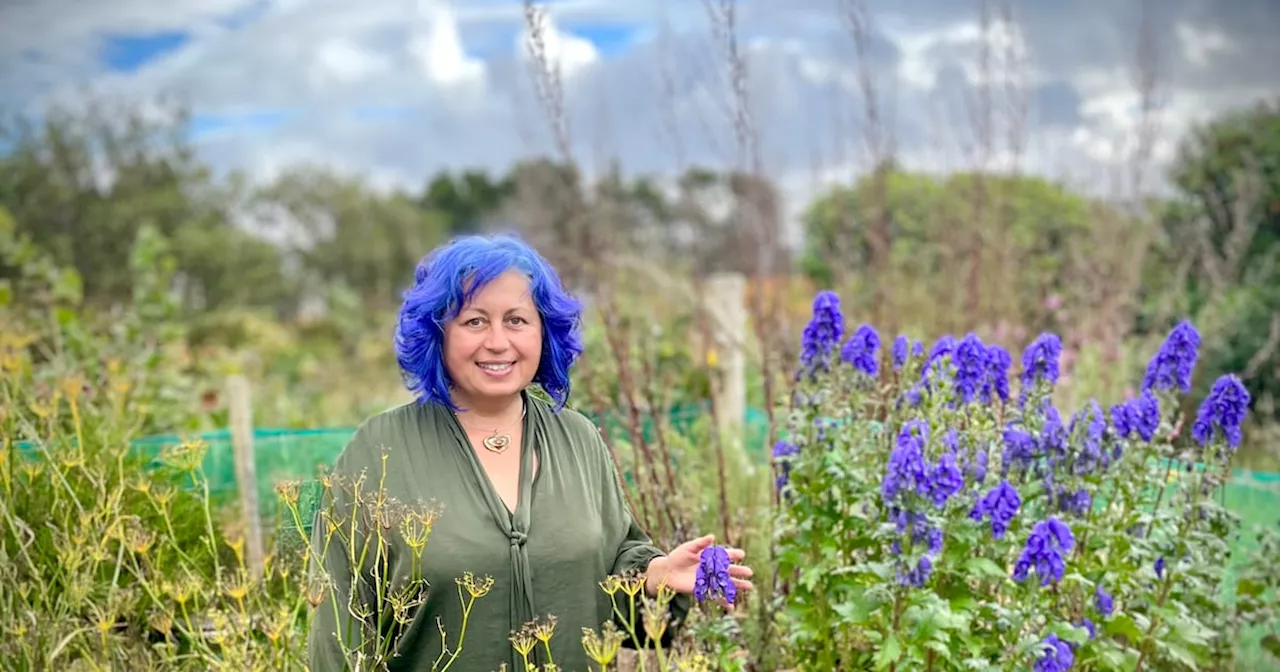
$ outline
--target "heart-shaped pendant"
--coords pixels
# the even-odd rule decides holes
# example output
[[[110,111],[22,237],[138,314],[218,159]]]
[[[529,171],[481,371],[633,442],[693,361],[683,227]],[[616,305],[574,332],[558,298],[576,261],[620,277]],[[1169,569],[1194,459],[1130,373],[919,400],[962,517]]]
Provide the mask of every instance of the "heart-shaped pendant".
[[[505,451],[510,446],[510,436],[505,434],[495,434],[495,435],[484,438],[482,442],[485,447],[492,452],[501,453]]]

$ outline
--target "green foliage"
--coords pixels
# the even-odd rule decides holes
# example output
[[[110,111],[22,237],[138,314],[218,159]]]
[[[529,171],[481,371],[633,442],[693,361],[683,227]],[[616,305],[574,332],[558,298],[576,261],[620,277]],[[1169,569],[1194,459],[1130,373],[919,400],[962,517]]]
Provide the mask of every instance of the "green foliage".
[[[1053,293],[1070,294],[1083,275],[1074,260],[1092,246],[1093,214],[1086,199],[1044,179],[961,173],[945,177],[894,170],[884,173],[884,196],[877,191],[875,175],[864,177],[851,187],[836,187],[810,205],[805,214],[806,249],[801,264],[808,276],[820,285],[853,290],[858,303],[865,303],[874,285],[893,287],[891,315],[913,314],[939,302],[961,307],[973,295],[980,296],[983,313],[968,321],[1005,319],[1020,325],[1043,313],[1043,299]],[[871,253],[870,228],[883,207],[892,239],[889,278],[867,276]]]
[[[1216,442],[1204,450],[1173,439],[1173,428],[1186,423],[1174,394],[1158,390],[1160,417],[1150,442],[1136,434],[1122,435],[1101,406],[1086,404],[1069,417],[1054,406],[1052,378],[1010,391],[1008,401],[963,400],[962,387],[973,353],[935,348],[874,376],[833,358],[829,370],[800,380],[786,438],[775,460],[783,472],[777,536],[779,573],[786,583],[779,605],[790,659],[818,669],[1030,670],[1052,636],[1069,645],[1076,670],[1225,669],[1261,663],[1238,649],[1241,633],[1280,605],[1269,584],[1242,584],[1251,598],[1232,606],[1221,599],[1238,585],[1227,567],[1253,578],[1274,564],[1274,556],[1234,557],[1239,520],[1220,504],[1220,492],[1229,476],[1229,452]],[[1005,484],[1019,495],[1004,530],[997,529],[989,497]],[[979,381],[999,391],[999,373],[983,366]],[[1114,612],[1100,606],[1099,590],[1114,599]],[[1048,537],[1064,542],[1059,554],[1049,553]],[[1267,549],[1280,538],[1275,531],[1265,531]],[[1020,454],[1016,435],[1031,441]],[[1063,525],[1067,539],[1049,525]]]
[[[1280,399],[1280,309],[1280,223],[1280,109],[1274,102],[1233,111],[1193,129],[1182,141],[1170,176],[1181,192],[1165,206],[1162,215],[1163,241],[1153,262],[1151,287],[1166,286],[1178,295],[1177,309],[1204,325],[1206,334],[1205,366],[1213,370],[1238,370],[1255,400]],[[1202,387],[1196,391],[1197,398],[1208,391]],[[1150,329],[1163,329],[1163,324],[1150,324]],[[1153,304],[1147,314],[1157,311]]]

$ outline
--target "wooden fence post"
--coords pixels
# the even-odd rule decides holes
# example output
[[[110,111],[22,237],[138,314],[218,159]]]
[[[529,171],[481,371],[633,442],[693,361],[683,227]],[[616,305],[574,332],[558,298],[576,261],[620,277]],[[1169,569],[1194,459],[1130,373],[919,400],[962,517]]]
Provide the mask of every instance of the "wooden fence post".
[[[236,478],[242,514],[245,524],[246,565],[251,576],[256,576],[262,571],[264,556],[255,462],[251,394],[248,378],[241,374],[232,374],[227,381],[227,389]]]
[[[716,391],[716,400],[721,432],[730,432],[741,427],[746,416],[745,343],[747,335],[747,315],[745,303],[746,279],[742,273],[725,272],[710,275],[705,282],[707,307],[713,316],[714,343],[720,362],[720,369],[723,375],[721,384]]]

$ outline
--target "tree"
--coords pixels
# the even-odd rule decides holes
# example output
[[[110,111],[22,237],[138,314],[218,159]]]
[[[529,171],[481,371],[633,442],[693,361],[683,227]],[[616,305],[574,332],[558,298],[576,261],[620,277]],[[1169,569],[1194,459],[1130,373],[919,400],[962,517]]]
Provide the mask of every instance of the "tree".
[[[205,310],[228,304],[278,306],[284,286],[278,251],[268,243],[235,226],[227,210],[232,194],[215,182],[210,169],[195,158],[184,137],[186,113],[178,108],[147,112],[132,108],[115,111],[94,103],[81,110],[49,108],[39,121],[16,116],[0,130],[0,206],[10,210],[20,233],[51,255],[57,264],[74,267],[84,280],[86,307],[108,308],[131,300],[133,280],[128,268],[129,255],[141,228],[150,224],[170,246],[177,261],[176,277],[189,310]]]
[[[1266,395],[1280,396],[1280,127],[1280,104],[1269,101],[1226,113],[1189,131],[1180,143],[1178,154],[1169,174],[1179,193],[1164,206],[1161,219],[1163,240],[1150,277],[1153,284],[1147,289],[1147,328],[1161,334],[1178,315],[1191,317],[1204,334],[1202,372],[1197,378],[1201,394],[1220,372],[1237,371],[1256,401]],[[1179,293],[1172,315],[1158,314],[1154,308],[1166,287]]]

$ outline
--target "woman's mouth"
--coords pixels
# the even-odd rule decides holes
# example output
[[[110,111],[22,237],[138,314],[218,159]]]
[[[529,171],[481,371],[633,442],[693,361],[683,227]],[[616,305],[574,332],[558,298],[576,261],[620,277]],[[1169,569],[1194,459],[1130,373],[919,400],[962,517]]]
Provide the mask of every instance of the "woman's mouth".
[[[476,364],[483,370],[492,374],[502,374],[511,370],[514,365],[514,362],[480,362]]]

